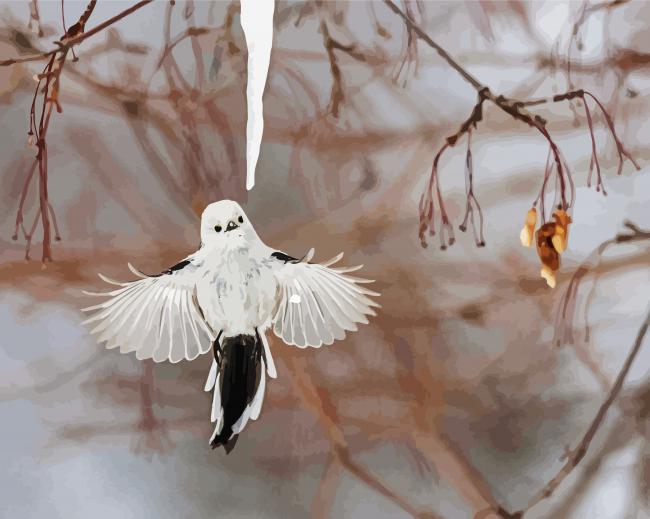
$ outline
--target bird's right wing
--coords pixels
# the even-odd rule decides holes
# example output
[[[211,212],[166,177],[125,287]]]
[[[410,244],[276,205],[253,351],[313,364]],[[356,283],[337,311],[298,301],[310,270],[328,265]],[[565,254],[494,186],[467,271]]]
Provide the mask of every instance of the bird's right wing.
[[[362,266],[332,268],[342,257],[343,253],[322,264],[309,263],[314,254],[312,248],[305,258],[298,260],[280,252],[275,252],[271,255],[274,260],[274,272],[278,285],[278,301],[273,320],[273,332],[288,344],[303,348],[307,346],[319,347],[323,344],[330,344],[336,339],[344,339],[346,331],[356,331],[358,322],[366,324],[368,315],[375,315],[373,308],[381,306],[368,296],[380,296],[376,292],[363,288],[363,284],[373,281],[348,275]]]
[[[195,295],[195,279],[196,265],[188,258],[159,275],[149,276],[138,271],[129,264],[129,269],[141,279],[124,283],[114,281],[100,274],[100,278],[108,283],[120,287],[112,291],[99,293],[84,292],[89,295],[109,298],[99,304],[83,309],[88,312],[95,312],[84,322],[97,324],[90,332],[97,335],[98,342],[106,342],[108,348],[119,348],[122,353],[135,352],[138,359],[152,358],[157,362],[168,360],[174,363],[184,359],[191,360],[210,350],[216,334],[206,322]]]

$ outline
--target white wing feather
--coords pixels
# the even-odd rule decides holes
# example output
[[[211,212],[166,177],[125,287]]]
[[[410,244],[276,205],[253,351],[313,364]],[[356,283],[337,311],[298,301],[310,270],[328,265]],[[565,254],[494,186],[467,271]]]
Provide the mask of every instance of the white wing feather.
[[[146,276],[129,264],[129,269],[140,278],[130,282],[122,283],[100,275],[101,280],[121,288],[102,293],[84,292],[88,295],[108,298],[97,305],[82,309],[93,314],[84,322],[96,325],[90,332],[97,335],[98,342],[106,342],[107,348],[119,348],[122,353],[134,352],[139,360],[151,358],[158,363],[169,359],[173,364],[183,359],[191,360],[210,350],[214,338],[212,330],[205,322],[195,297],[193,273],[196,268],[191,264],[181,269],[156,276]]]
[[[287,262],[278,266],[275,273],[278,284],[278,303],[273,319],[273,332],[288,344],[303,348],[308,346],[319,347],[323,344],[330,344],[337,339],[343,339],[347,331],[356,331],[359,323],[368,324],[367,315],[376,315],[373,309],[381,305],[369,298],[380,294],[360,286],[373,281],[346,275],[362,267],[332,268],[343,257],[343,253],[322,264],[314,264],[306,262],[314,256],[312,249],[301,262]]]

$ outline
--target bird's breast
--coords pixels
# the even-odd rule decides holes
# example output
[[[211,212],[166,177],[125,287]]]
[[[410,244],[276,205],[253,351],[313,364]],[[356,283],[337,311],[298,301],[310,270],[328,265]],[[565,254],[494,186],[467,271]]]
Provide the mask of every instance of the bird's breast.
[[[226,336],[254,333],[254,329],[268,325],[275,304],[276,284],[270,269],[263,264],[247,258],[240,258],[223,264],[220,268],[205,274],[201,283],[197,287],[197,298],[206,318],[214,330],[222,330]]]

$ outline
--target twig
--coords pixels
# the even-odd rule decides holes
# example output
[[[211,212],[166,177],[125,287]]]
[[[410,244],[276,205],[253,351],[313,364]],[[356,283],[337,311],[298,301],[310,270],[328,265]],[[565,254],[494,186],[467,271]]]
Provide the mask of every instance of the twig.
[[[320,30],[323,36],[323,43],[326,50],[330,65],[333,81],[330,98],[329,110],[333,117],[338,118],[340,105],[344,99],[344,93],[341,73],[336,55],[334,51],[339,50],[345,52],[356,60],[361,62],[365,61],[365,56],[356,50],[354,45],[344,45],[332,37],[329,31],[326,21],[323,19],[320,25]]]
[[[407,79],[412,65],[413,67],[415,77],[417,74],[419,66],[417,39],[414,33],[413,29],[407,27],[406,34],[406,40],[403,46],[402,57],[394,75],[393,80],[397,83],[404,70],[404,79],[401,86],[405,87],[407,83]],[[404,4],[405,6],[407,16],[413,19],[413,13],[410,0],[405,0]],[[418,9],[420,7],[418,3]]]
[[[43,36],[43,32],[40,20],[40,16],[38,4],[38,0],[31,0],[29,5],[30,11],[30,17],[28,25],[28,29],[32,29],[33,22],[36,26],[38,36],[41,37]]]
[[[331,444],[332,454],[345,469],[372,488],[390,500],[413,517],[420,517],[435,518],[436,514],[419,511],[404,498],[388,487],[353,459],[350,455],[345,438],[335,420],[336,411],[332,404],[327,398],[327,392],[321,388],[316,388],[307,375],[305,360],[292,359],[291,378],[304,405],[314,413],[319,420],[326,436]]]
[[[75,36],[63,39],[57,42],[58,48],[53,50],[36,55],[20,58],[14,58],[0,61],[0,66],[8,66],[17,63],[46,59],[61,51],[66,50],[110,26],[136,11],[142,7],[152,2],[154,0],[141,0],[141,1],[88,31],[80,33]]]
[[[41,74],[36,77],[37,83],[32,101],[29,118],[29,143],[33,144],[34,137],[37,152],[35,162],[38,167],[39,206],[38,212],[43,230],[42,255],[42,262],[51,261],[51,233],[50,224],[51,218],[55,229],[55,240],[61,240],[54,210],[49,200],[48,191],[47,143],[46,136],[51,118],[53,106],[60,114],[62,110],[59,100],[60,79],[68,52],[72,47],[61,44],[60,50],[50,54],[48,62]],[[61,40],[68,41],[83,32],[86,23],[93,11],[97,0],[90,0],[89,4],[80,17],[78,22],[69,28]],[[16,222],[17,226],[22,223],[25,199],[34,171],[34,167],[27,177],[17,212]],[[29,259],[33,234],[36,228],[36,219],[28,235],[22,227],[26,242],[26,259]],[[39,94],[42,94],[42,102],[39,119],[37,123],[37,101]],[[44,80],[44,86],[41,90],[41,84]],[[16,231],[13,237],[17,237]]]
[[[567,289],[561,298],[556,319],[555,336],[552,342],[558,347],[564,344],[575,343],[573,333],[575,316],[577,293],[579,286],[587,274],[598,267],[606,250],[615,244],[632,243],[650,240],[650,230],[644,230],[627,220],[623,225],[631,232],[622,232],[598,246],[576,270],[570,281]]]
[[[529,112],[526,107],[539,105],[551,102],[555,103],[580,98],[585,102],[585,96],[590,97],[601,109],[615,142],[619,156],[619,164],[618,173],[621,174],[624,158],[629,159],[638,171],[640,167],[627,151],[618,137],[612,120],[602,104],[594,95],[582,89],[574,90],[548,98],[522,101],[495,94],[465,69],[443,48],[432,39],[408,14],[403,12],[392,0],[383,1],[396,14],[400,16],[409,29],[432,48],[478,92],[478,99],[469,117],[457,133],[447,138],[445,143],[435,157],[427,192],[423,194],[420,203],[420,227],[419,234],[422,245],[426,246],[425,236],[428,229],[431,235],[435,234],[432,190],[438,174],[437,163],[444,150],[455,145],[459,138],[477,126],[482,117],[482,109],[485,101],[489,101],[516,120],[524,123],[538,131],[548,142],[553,164],[552,168],[547,164],[541,192],[537,199],[544,205],[545,193],[550,175],[554,169],[556,174],[555,178],[559,188],[555,193],[560,195],[554,205],[567,212],[574,204],[575,192],[574,184],[570,170],[558,146],[551,136],[547,128],[547,121],[539,115]],[[468,217],[472,217],[474,204],[478,208],[473,192],[469,185],[472,175],[468,175],[466,220],[461,224],[461,230],[465,228]],[[446,225],[439,188],[437,193],[441,208],[442,224]],[[477,245],[481,246],[485,243],[480,233],[475,232]],[[468,173],[471,165],[471,150],[467,149]],[[590,113],[586,112],[588,116],[590,132],[593,137]],[[447,248],[447,243],[443,240],[441,248]],[[478,212],[482,223],[482,217],[479,207]],[[453,237],[448,243],[453,243]]]
[[[49,199],[48,192],[47,144],[46,137],[54,106],[59,114],[63,112],[59,100],[61,76],[69,50],[75,56],[73,46],[111,25],[152,1],[145,0],[138,3],[90,30],[85,32],[86,24],[94,10],[97,0],[90,0],[85,10],[75,24],[65,30],[64,4],[61,0],[61,12],[65,33],[59,41],[54,43],[59,47],[55,50],[28,57],[7,60],[0,62],[0,66],[43,59],[48,59],[42,73],[35,77],[37,82],[31,106],[29,120],[29,144],[35,144],[37,152],[35,162],[26,179],[16,216],[16,229],[12,237],[17,240],[19,227],[21,229],[26,241],[26,258],[29,258],[33,234],[36,228],[36,221],[28,234],[22,224],[26,196],[37,165],[38,166],[39,204],[38,212],[43,230],[42,262],[51,261],[51,233],[50,224],[54,227],[56,241],[61,239],[54,209]],[[39,118],[37,114],[37,101],[40,93],[42,96],[42,103]]]
[[[335,455],[330,455],[316,493],[313,500],[312,507],[312,517],[315,519],[328,519],[331,515],[331,508],[335,498],[337,487],[339,486],[343,472],[343,467]]]
[[[430,46],[436,50],[441,57],[469,83],[478,91],[486,88],[479,81],[454,60],[444,48],[439,45],[433,40],[410,18],[391,0],[384,0],[384,3],[396,14],[401,17],[406,24],[409,30],[413,31],[424,41]]]
[[[591,442],[602,424],[610,407],[619,395],[632,364],[641,348],[650,323],[650,307],[638,332],[633,345],[606,399],[600,407],[590,426],[575,449],[568,454],[566,462],[557,474],[547,484],[528,504],[525,508],[513,514],[521,516],[541,501],[551,496],[556,489],[580,462],[586,454]]]
[[[577,19],[573,25],[568,46],[567,59],[567,76],[570,89],[575,87],[572,78],[572,69],[573,67],[571,57],[573,46],[583,25],[591,14],[604,10],[609,10],[629,2],[629,0],[610,0],[595,4],[589,4],[586,0],[584,3]],[[580,44],[579,43],[578,50],[581,49]]]
[[[475,240],[477,247],[481,247],[485,246],[485,241],[483,231],[483,215],[482,210],[474,193],[473,180],[473,163],[471,149],[471,129],[467,134],[467,143],[466,162],[465,166],[466,172],[466,210],[464,218],[459,228],[462,232],[466,232],[468,220],[471,222]],[[478,228],[476,224],[474,211],[478,212]]]

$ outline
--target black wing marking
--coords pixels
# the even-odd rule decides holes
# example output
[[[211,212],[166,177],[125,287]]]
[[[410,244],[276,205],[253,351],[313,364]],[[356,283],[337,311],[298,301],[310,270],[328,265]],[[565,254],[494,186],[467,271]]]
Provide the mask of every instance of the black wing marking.
[[[223,352],[220,344],[220,340],[223,333],[223,329],[222,331],[221,329],[217,337],[213,343],[213,350],[214,358],[217,363],[218,367],[222,366],[221,365],[221,361],[223,354]]]
[[[129,264],[129,270],[140,279],[122,283],[102,277],[108,283],[118,285],[118,289],[100,293],[88,293],[106,298],[101,302],[84,310],[94,312],[86,322],[95,324],[92,333],[98,334],[98,341],[107,343],[108,348],[119,348],[122,353],[135,352],[137,359],[152,359],[157,362],[168,360],[174,363],[184,359],[192,360],[200,354],[208,352],[217,334],[206,321],[196,296],[196,286],[193,271],[196,267],[197,260],[191,256],[162,273],[150,277]]]
[[[301,260],[288,255],[282,252],[277,251],[273,253],[272,252],[271,256],[281,261],[284,261],[285,264],[290,262],[293,263],[297,263]]]
[[[176,271],[178,271],[182,269],[191,263],[190,259],[186,259],[176,264],[165,271],[161,274],[159,275],[166,274],[171,274]]]
[[[157,274],[150,274],[142,273],[148,277],[160,277],[164,275],[169,275],[181,270],[191,263],[191,259],[185,259],[176,264],[162,272]]]

